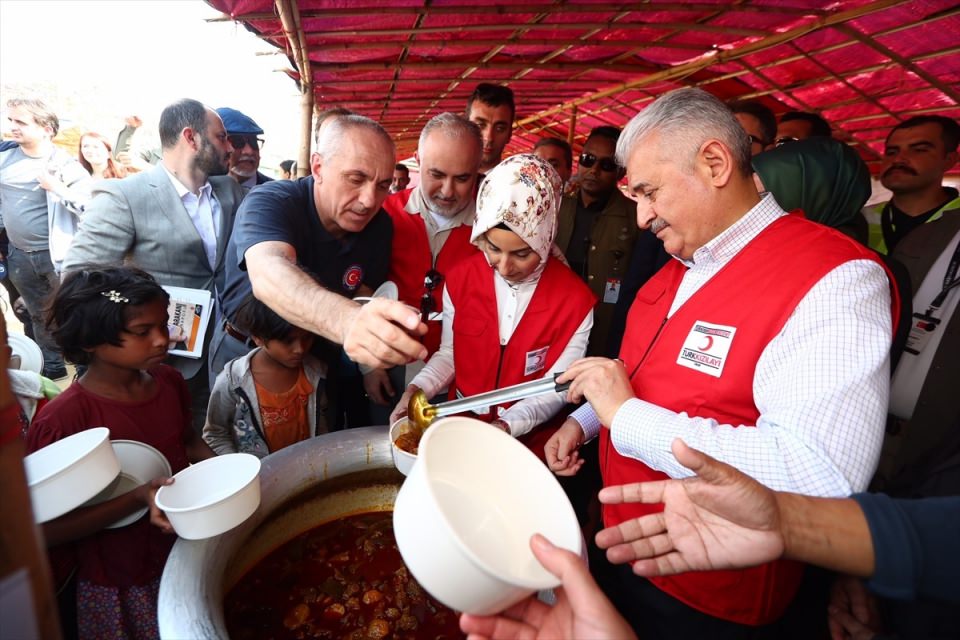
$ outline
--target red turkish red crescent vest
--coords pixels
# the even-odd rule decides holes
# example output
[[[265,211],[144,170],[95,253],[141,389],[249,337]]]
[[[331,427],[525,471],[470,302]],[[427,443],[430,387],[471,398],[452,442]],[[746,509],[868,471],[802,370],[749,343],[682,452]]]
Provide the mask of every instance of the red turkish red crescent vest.
[[[521,320],[501,353],[498,324],[498,315],[493,272],[481,251],[452,270],[447,280],[447,288],[455,310],[453,331],[455,380],[451,388],[451,398],[455,398],[458,390],[464,397],[519,383],[542,378],[559,357],[595,302],[594,294],[566,265],[550,257]],[[494,411],[482,419],[493,420],[498,414]]]
[[[838,232],[795,215],[787,215],[770,224],[667,320],[667,315],[687,267],[673,260],[643,286],[631,307],[620,353],[637,397],[670,410],[715,419],[721,424],[755,425],[759,415],[752,392],[756,364],[764,348],[780,331],[803,297],[824,276],[842,263],[860,258],[882,264],[873,252]],[[802,564],[780,560],[742,571],[696,572],[650,579],[657,587],[690,606],[716,617],[752,626],[776,621],[795,595],[802,573]],[[719,378],[678,364],[686,339],[698,321],[735,329]],[[604,486],[665,479],[669,477],[637,460],[621,456],[612,445],[609,428],[601,428],[600,461]],[[663,504],[604,505],[604,520],[607,527],[663,509]],[[698,357],[708,358],[714,343],[698,332],[697,348],[706,348]],[[893,287],[893,317],[897,319],[899,302]]]
[[[410,189],[389,196],[384,202],[383,207],[391,217],[394,229],[388,278],[398,286],[399,300],[419,309],[424,290],[424,277],[431,268],[435,268],[445,278],[454,266],[480,251],[470,241],[471,225],[461,225],[451,230],[438,255],[434,266],[424,219],[420,215],[412,214],[404,209],[414,190]],[[439,348],[441,334],[441,321],[428,321],[428,332],[422,340],[430,356]],[[442,312],[442,283],[431,292],[435,303],[435,311]]]

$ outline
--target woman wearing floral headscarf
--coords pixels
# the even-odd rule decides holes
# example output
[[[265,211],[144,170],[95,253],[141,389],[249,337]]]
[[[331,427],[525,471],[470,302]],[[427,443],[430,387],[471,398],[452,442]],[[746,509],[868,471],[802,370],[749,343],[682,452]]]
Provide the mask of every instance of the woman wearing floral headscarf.
[[[493,169],[481,184],[471,241],[482,250],[450,271],[445,285],[443,305],[443,328],[440,348],[411,383],[392,414],[391,421],[404,415],[410,395],[420,388],[430,398],[450,384],[450,397],[472,395],[554,374],[584,355],[593,321],[594,296],[587,286],[561,261],[550,255],[555,236],[562,185],[559,176],[551,166],[534,155],[517,155],[509,158]],[[566,402],[559,392],[492,408],[488,414],[477,416],[519,438],[555,415]],[[527,439],[527,445],[542,457],[542,448]]]

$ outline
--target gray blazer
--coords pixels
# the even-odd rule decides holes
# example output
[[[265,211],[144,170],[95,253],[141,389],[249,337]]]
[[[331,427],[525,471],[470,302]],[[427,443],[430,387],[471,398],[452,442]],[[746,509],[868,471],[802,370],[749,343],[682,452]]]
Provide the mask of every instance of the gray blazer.
[[[201,239],[164,168],[159,165],[150,170],[121,180],[105,180],[96,186],[81,223],[63,262],[63,272],[94,265],[114,265],[125,263],[141,268],[152,275],[163,285],[177,286],[223,292],[225,254],[237,209],[244,195],[239,185],[229,176],[211,177],[210,182],[221,208],[216,264],[214,269],[210,268]],[[188,379],[205,369],[206,351],[203,359],[174,358],[174,364]]]

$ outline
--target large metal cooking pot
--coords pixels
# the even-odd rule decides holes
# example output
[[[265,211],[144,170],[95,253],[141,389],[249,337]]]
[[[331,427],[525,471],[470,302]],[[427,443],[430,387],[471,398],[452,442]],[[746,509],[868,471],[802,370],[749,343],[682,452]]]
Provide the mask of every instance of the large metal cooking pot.
[[[221,536],[201,541],[178,540],[169,556],[161,581],[158,610],[160,637],[166,639],[219,639],[228,637],[223,612],[223,596],[247,570],[280,544],[325,522],[354,513],[391,509],[403,476],[394,469],[386,427],[369,427],[336,432],[301,442],[264,458],[261,473],[261,505],[247,522]]]

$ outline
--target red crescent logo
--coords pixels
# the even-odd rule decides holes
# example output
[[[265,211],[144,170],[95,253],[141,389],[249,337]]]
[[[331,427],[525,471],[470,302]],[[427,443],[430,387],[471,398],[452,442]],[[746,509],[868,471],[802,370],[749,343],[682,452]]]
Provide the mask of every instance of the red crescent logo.
[[[704,352],[708,351],[712,348],[714,339],[713,336],[708,335],[704,336],[706,341],[703,346],[699,347],[699,350]]]
[[[342,283],[349,290],[354,290],[361,284],[363,275],[362,268],[358,265],[353,265],[344,272]]]

